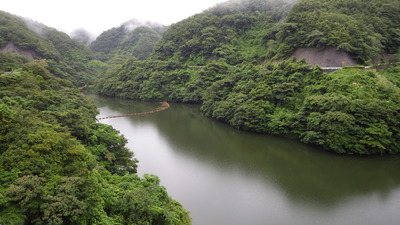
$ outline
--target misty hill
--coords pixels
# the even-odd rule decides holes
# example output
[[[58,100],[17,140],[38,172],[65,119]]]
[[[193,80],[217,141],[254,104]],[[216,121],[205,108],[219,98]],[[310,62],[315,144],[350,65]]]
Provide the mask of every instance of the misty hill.
[[[161,38],[161,36],[166,27],[159,24],[147,22],[144,23],[136,20],[131,20],[124,23],[121,26],[113,28],[104,32],[96,38],[96,40],[91,43],[90,47],[100,60],[106,61],[116,55],[134,56],[138,59],[143,60],[149,57],[149,56],[153,51],[154,46]]]
[[[111,66],[97,85],[99,93],[116,97],[156,101],[163,100],[201,104],[201,110],[208,116],[225,122],[238,129],[289,137],[331,151],[343,154],[394,154],[400,152],[400,67],[388,64],[384,69],[373,71],[349,68],[326,74],[318,66],[312,67],[305,60],[311,60],[310,64],[319,60],[323,63],[347,61],[347,65],[368,62],[382,54],[389,54],[394,61],[399,59],[399,1],[377,1],[308,0],[290,1],[260,0],[235,0],[223,3],[170,26],[156,46],[149,59],[142,61],[131,59],[124,63],[122,58]],[[277,59],[284,59],[292,55],[308,58],[298,61],[294,58],[273,63]]]
[[[286,17],[294,1],[256,0],[247,1],[239,0],[235,0],[222,3],[201,13],[188,18],[178,23],[172,25],[164,34],[162,39],[155,49],[154,58],[164,60],[172,57],[180,61],[187,62],[192,65],[202,65],[216,59],[223,58],[230,64],[235,64],[245,61],[250,61],[257,62],[265,60],[267,50],[264,38],[274,26]]]
[[[71,38],[75,40],[84,45],[88,46],[94,40],[94,36],[87,31],[87,30],[80,28],[75,30],[70,34]]]
[[[52,43],[48,40],[40,36],[33,30],[29,29],[26,23],[20,18],[5,12],[0,11],[0,46],[4,47],[11,43],[21,50],[30,51],[38,58],[47,58],[55,60],[60,60],[61,56]]]
[[[0,47],[1,51],[5,52],[21,54],[27,57],[31,60],[36,59],[46,59],[49,66],[49,70],[57,76],[68,79],[78,86],[86,83],[90,83],[95,75],[95,70],[94,55],[90,49],[76,41],[72,39],[66,34],[55,29],[46,26],[37,22],[15,16],[5,12],[0,11]]]

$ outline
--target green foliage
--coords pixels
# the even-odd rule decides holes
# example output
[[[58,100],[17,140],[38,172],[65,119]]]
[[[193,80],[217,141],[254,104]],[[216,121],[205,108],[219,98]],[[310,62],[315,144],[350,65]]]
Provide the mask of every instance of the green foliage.
[[[322,75],[318,70],[310,70],[304,64],[289,61],[261,67],[256,71],[248,74],[235,82],[228,78],[214,83],[203,96],[202,110],[208,115],[227,122],[236,127],[241,129],[278,135],[291,136],[298,136],[303,142],[322,146],[327,149],[338,153],[357,154],[375,154],[398,153],[399,132],[397,119],[400,115],[398,111],[400,89],[380,74],[369,71],[353,69],[339,71],[329,74]]]
[[[72,39],[66,34],[33,21],[25,20],[7,13],[0,11],[0,48],[6,47],[10,47],[12,52],[18,52],[30,59],[47,59],[48,69],[55,75],[67,79],[76,85],[82,86],[91,83],[99,73],[98,69],[92,67],[94,64],[89,65],[92,60],[94,60],[94,55],[90,49],[76,41]],[[17,64],[25,63],[28,59],[18,56],[11,57],[9,53],[0,53],[1,64],[0,71],[10,71],[15,68]]]
[[[8,53],[0,52],[0,62],[2,62],[1,64],[0,71],[3,72],[9,72],[13,70],[14,69],[18,69],[20,65],[29,61],[27,58],[21,55],[14,54]]]
[[[21,50],[28,51],[38,60],[33,60],[14,54],[0,53],[0,224],[190,224],[190,217],[180,204],[170,198],[155,176],[150,175],[140,178],[136,175],[137,162],[125,146],[127,140],[109,126],[95,123],[96,107],[72,85],[90,84],[99,74],[103,74],[96,84],[100,94],[118,97],[147,100],[165,100],[201,104],[201,109],[206,115],[225,122],[239,129],[290,137],[337,153],[363,155],[400,153],[400,70],[398,66],[390,66],[383,71],[364,70],[349,68],[326,74],[319,67],[311,68],[303,61],[289,60],[276,63],[263,63],[268,59],[284,57],[299,47],[319,47],[332,46],[350,53],[361,62],[370,61],[383,52],[393,54],[392,62],[396,62],[400,40],[399,15],[399,2],[386,0],[329,1],[315,0],[302,0],[289,11],[293,4],[285,1],[262,0],[244,1],[237,0],[221,4],[171,26],[155,46],[160,37],[159,29],[140,27],[130,30],[125,26],[114,28],[102,34],[91,46],[95,53],[62,33],[33,22],[27,23],[7,13],[0,12],[0,48],[11,43]]]
[[[147,59],[153,51],[154,46],[161,38],[160,34],[154,30],[158,27],[152,28],[145,26],[141,26],[131,30],[125,25],[121,25],[120,27],[113,28],[109,30],[102,33],[96,40],[92,42],[90,47],[95,53],[99,60],[106,61],[117,55],[123,55],[136,57],[137,59],[142,60]]]
[[[110,126],[96,123],[97,124],[91,124],[91,133],[89,139],[88,147],[91,151],[97,158],[97,161],[101,162],[107,170],[113,173],[119,174],[132,173],[136,173],[136,160],[132,160],[133,153],[128,150],[125,146],[127,142],[125,138],[119,135],[119,133]]]
[[[387,79],[392,83],[398,87],[400,88],[400,66],[393,66],[388,68],[384,71],[383,76]]]
[[[170,198],[155,176],[137,177],[136,172],[137,162],[133,154],[125,147],[126,139],[110,126],[96,123],[95,118],[97,111],[95,105],[68,81],[54,76],[49,70],[49,66],[46,60],[38,60],[27,62],[18,56],[5,54],[6,63],[12,62],[13,72],[0,72],[0,224],[172,224],[190,224],[190,217],[180,204]],[[98,66],[102,66],[100,62],[92,62]]]
[[[292,110],[296,108],[296,101],[292,100],[297,96],[301,97],[300,89],[308,84],[307,77],[315,75],[308,69],[306,64],[299,64],[291,61],[273,65],[272,63],[266,67],[261,67],[247,66],[239,69],[234,72],[242,74],[229,84],[230,90],[220,94],[217,99],[214,94],[222,89],[212,87],[207,89],[202,107],[202,110],[206,112],[206,115],[214,116],[219,115],[221,111],[230,112],[230,115],[226,115],[218,118],[224,120],[233,126],[242,129],[281,135],[288,133],[288,129],[290,128],[294,118]]]
[[[390,154],[398,152],[399,128],[399,69],[394,66],[379,72],[350,68],[325,75],[319,67],[311,68],[303,61],[296,63],[294,59],[277,63],[264,63],[271,59],[285,57],[300,47],[312,47],[323,48],[329,46],[348,52],[361,63],[373,60],[382,53],[389,53],[390,62],[396,62],[400,40],[399,15],[399,1],[358,0],[354,1],[333,0],[269,1],[260,0],[248,1],[237,0],[224,3],[172,25],[153,49],[160,36],[157,30],[131,24],[131,29],[125,24],[104,33],[90,46],[104,63],[94,60],[91,52],[57,31],[42,27],[43,36],[37,37],[31,32],[4,35],[1,40],[5,45],[10,40],[24,50],[27,45],[41,56],[47,56],[47,61],[33,62],[22,68],[21,73],[8,73],[1,76],[0,83],[12,89],[3,89],[1,111],[2,134],[9,133],[13,123],[21,123],[25,111],[34,109],[43,112],[43,116],[30,118],[40,137],[30,135],[34,140],[23,146],[14,145],[12,149],[17,152],[24,148],[33,150],[24,154],[45,154],[35,151],[37,144],[55,148],[60,145],[78,148],[73,141],[62,143],[60,138],[52,142],[41,143],[49,136],[61,137],[71,135],[90,152],[90,156],[76,156],[92,159],[86,164],[92,168],[94,161],[101,167],[114,174],[129,174],[136,170],[135,162],[130,160],[131,155],[123,146],[124,140],[105,126],[91,124],[96,110],[82,98],[77,98],[75,90],[60,88],[71,84],[49,78],[52,73],[80,84],[90,81],[94,76],[88,76],[88,68],[94,75],[104,70],[102,78],[96,83],[99,93],[116,97],[156,101],[164,100],[202,104],[201,108],[206,115],[228,123],[237,128],[252,131],[296,138],[306,143],[317,145],[331,151],[350,154]],[[21,59],[4,55],[7,63],[2,67],[4,71],[18,70]],[[25,25],[5,13],[2,19],[19,31],[26,29]],[[25,44],[24,39],[42,42],[46,48]],[[39,171],[34,165],[39,163],[32,161],[21,167]],[[60,95],[70,98],[69,104],[63,104]],[[51,131],[41,132],[46,127]],[[60,169],[59,173],[69,173]],[[54,122],[58,125],[46,125]],[[6,135],[1,140],[8,140]]]
[[[400,7],[397,1],[343,1],[301,0],[289,11],[293,4],[276,1],[233,1],[224,3],[172,25],[164,34],[149,60],[141,61],[130,59],[121,60],[116,64],[111,64],[110,68],[98,83],[98,89],[101,94],[125,98],[148,100],[163,100],[201,104],[201,109],[206,115],[225,122],[240,129],[296,138],[302,142],[319,146],[330,151],[346,154],[393,154],[399,152],[399,73],[398,67],[393,66],[383,71],[365,70],[363,66],[350,67],[325,75],[319,67],[311,68],[303,61],[298,62],[294,59],[277,63],[264,63],[269,59],[285,57],[300,47],[314,47],[321,48],[332,46],[349,53],[360,62],[371,61],[383,52],[390,53],[394,63],[398,53],[399,39],[397,33]]]
[[[70,38],[66,33],[60,32],[55,29],[49,28],[45,28],[41,33],[41,35],[52,43],[63,59],[60,61],[55,60],[54,63],[50,63],[50,70],[57,76],[63,77],[71,81],[75,84],[81,86],[86,84],[90,84],[96,76],[98,76],[96,69],[89,68],[89,63],[94,59],[94,55],[92,51],[87,47],[75,40]]]
[[[317,144],[340,153],[361,154],[374,154],[397,153],[399,132],[397,119],[400,115],[396,108],[399,108],[399,98],[400,90],[380,74],[366,71],[352,69],[335,72],[326,76],[319,82],[312,86],[308,87],[311,95],[305,99],[304,106],[300,112],[300,120],[304,125],[305,131],[301,135],[303,142]]]
[[[159,179],[152,175],[144,175],[144,179],[140,179],[135,175],[127,175],[123,176],[114,176],[110,179],[110,183],[115,188],[114,192],[119,194],[114,196],[110,213],[123,216],[118,222],[122,224],[190,224],[191,220],[187,215],[186,211],[182,209],[181,205],[177,202],[169,198],[165,189],[159,185]]]
[[[94,52],[98,52],[98,58],[102,60],[106,60],[110,57],[106,55],[109,54],[116,49],[117,49],[118,45],[122,40],[124,35],[125,35],[124,26],[119,26],[121,27],[111,29],[102,33],[96,40],[91,43],[91,48]]]
[[[155,59],[167,60],[172,57],[180,60],[190,65],[205,65],[206,63],[216,59],[223,58],[230,64],[236,64],[244,61],[257,62],[262,61],[265,57],[265,47],[263,41],[266,31],[285,16],[292,4],[284,1],[271,1],[253,0],[251,1],[231,1],[217,5],[217,6],[172,25],[164,34],[160,42],[156,45],[153,57]]]
[[[42,38],[33,31],[34,30],[29,29],[25,22],[19,18],[8,13],[1,11],[0,12],[0,47],[3,47],[9,43],[13,43],[14,44],[23,50],[32,51],[36,54],[36,57],[41,58],[49,58],[59,60],[61,56],[60,55],[49,40]]]
[[[383,0],[360,0],[354,1],[334,0],[330,1],[316,0],[301,0],[292,8],[286,21],[276,25],[270,34],[265,37],[269,46],[273,46],[270,54],[279,57],[286,56],[298,47],[312,47],[323,48],[329,46],[348,52],[356,59],[362,63],[373,60],[380,54],[385,53],[397,53],[399,44],[399,38],[398,31],[400,27],[399,23],[400,5],[399,1]]]
[[[202,103],[201,109],[206,115],[226,122],[239,129],[297,138],[303,142],[320,146],[328,150],[348,154],[391,154],[398,153],[398,145],[399,131],[398,126],[400,90],[398,86],[399,78],[397,67],[388,70],[383,74],[363,69],[349,68],[328,74],[323,74],[320,68],[310,68],[304,61],[298,62],[294,59],[286,61],[257,66],[247,63],[242,63],[232,67],[221,59],[200,67],[182,67],[172,61],[129,61],[102,81],[101,93],[113,96],[150,100],[165,100]]]

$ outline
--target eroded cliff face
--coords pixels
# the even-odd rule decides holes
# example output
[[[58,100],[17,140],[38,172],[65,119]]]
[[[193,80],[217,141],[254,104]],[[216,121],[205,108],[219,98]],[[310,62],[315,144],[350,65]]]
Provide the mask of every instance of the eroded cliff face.
[[[10,42],[5,46],[0,48],[1,53],[2,52],[6,52],[15,54],[19,54],[24,56],[31,60],[37,59],[39,58],[37,54],[33,51],[29,50],[25,50],[21,49],[15,45],[16,44]]]
[[[357,63],[351,58],[349,54],[341,50],[337,50],[337,49],[332,47],[328,47],[324,49],[310,48],[300,48],[293,52],[289,58],[296,57],[298,61],[304,59],[305,59],[308,64],[313,66],[318,65],[321,67],[332,67],[351,66],[355,66]]]

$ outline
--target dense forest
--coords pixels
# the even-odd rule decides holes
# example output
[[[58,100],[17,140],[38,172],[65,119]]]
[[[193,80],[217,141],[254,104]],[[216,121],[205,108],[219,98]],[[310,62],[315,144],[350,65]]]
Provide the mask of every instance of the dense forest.
[[[122,55],[134,57],[140,60],[144,60],[148,58],[153,51],[155,45],[161,38],[161,36],[166,27],[162,25],[148,22],[144,23],[136,20],[132,20],[122,24],[121,26],[113,28],[102,33],[95,41],[90,44],[90,48],[96,53],[96,57],[102,61],[106,61],[118,55]]]
[[[106,31],[90,44],[87,39],[72,39],[66,34],[44,25],[0,11],[0,224],[191,224],[189,213],[177,202],[170,197],[155,175],[146,175],[142,179],[136,174],[137,162],[133,154],[125,147],[126,139],[110,126],[96,122],[95,117],[98,112],[93,102],[81,93],[78,87],[92,86],[99,94],[121,98],[154,101],[162,100],[199,104],[205,115],[243,130],[287,137],[339,154],[370,155],[399,154],[400,147],[400,0],[231,0],[174,24],[167,28],[158,24],[144,23],[133,20]],[[297,49],[305,47],[321,49],[332,48],[349,54],[360,66],[348,67],[329,73],[318,66],[311,66],[304,60],[288,57]]]
[[[363,155],[399,153],[399,95],[400,67],[390,63],[399,62],[399,25],[400,1],[356,0],[352,1],[334,0],[329,1],[317,0],[284,1],[253,0],[249,1],[229,1],[172,25],[165,31],[161,40],[156,45],[153,53],[147,61],[129,58],[125,63],[121,57],[110,60],[108,69],[96,85],[100,94],[116,97],[147,100],[164,100],[191,103],[200,103],[202,111],[208,116],[226,122],[239,129],[289,137],[338,153]],[[355,68],[348,68],[331,73],[325,73],[317,66],[313,68],[305,63],[294,58],[281,62],[274,61],[287,57],[296,49],[302,47],[326,48],[332,47],[345,52],[364,65],[385,64],[377,69],[363,70]]]
[[[27,19],[16,19],[15,16],[2,12],[0,15],[0,20],[2,23],[0,27],[0,46],[3,47],[9,44],[13,44],[20,50],[30,51],[34,59],[46,59],[49,66],[49,70],[56,76],[70,80],[74,85],[81,86],[92,82],[94,78],[98,74],[101,62],[95,59],[94,54],[89,48],[72,39],[66,34],[44,25]]]
[[[379,1],[375,0],[371,1],[361,0],[333,0],[329,1],[313,0],[304,0],[297,3],[291,11],[287,19],[271,30],[270,34],[266,37],[268,41],[267,45],[270,49],[271,54],[276,54],[275,57],[281,57],[293,51],[299,47],[313,47],[322,48],[329,46],[348,52],[355,59],[361,63],[369,63],[374,60],[383,53],[397,54],[400,41],[400,26],[399,21],[400,5],[399,1],[385,0]]]
[[[0,224],[179,224],[190,224],[191,219],[179,203],[169,197],[164,187],[160,186],[158,177],[146,174],[142,179],[136,174],[137,162],[132,152],[125,147],[126,139],[110,126],[99,123],[95,120],[97,110],[93,102],[82,94],[77,87],[92,78],[95,74],[87,73],[92,64],[96,65],[92,51],[71,39],[65,34],[50,28],[40,26],[35,30],[30,29],[23,20],[4,12],[0,12],[0,41],[2,46],[12,43],[18,48],[32,53],[37,59],[31,59],[19,54],[0,52]]]

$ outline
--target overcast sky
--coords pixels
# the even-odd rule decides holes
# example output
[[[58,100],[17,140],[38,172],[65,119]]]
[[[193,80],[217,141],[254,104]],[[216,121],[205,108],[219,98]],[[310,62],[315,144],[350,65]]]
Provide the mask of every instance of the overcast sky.
[[[129,20],[134,19],[145,21],[157,22],[166,25],[177,22],[190,16],[200,12],[227,0],[3,0],[0,4],[0,10],[2,10],[16,15],[29,18],[46,25],[68,33],[79,28],[83,28],[92,33],[98,35],[103,31],[116,27]]]

